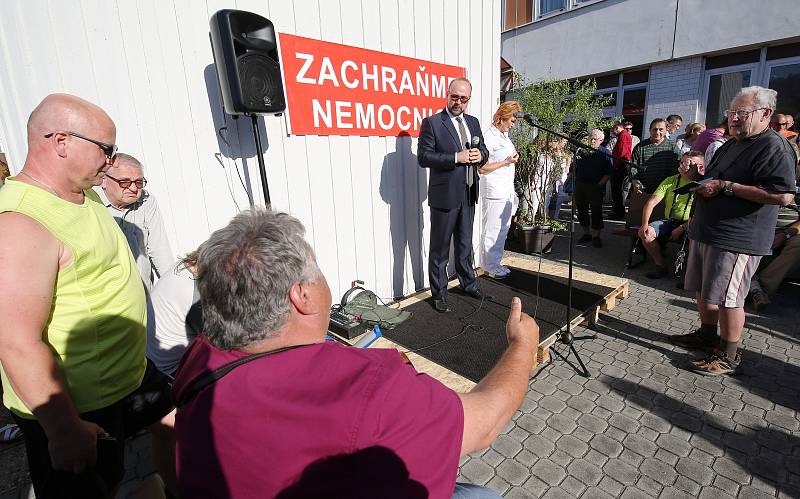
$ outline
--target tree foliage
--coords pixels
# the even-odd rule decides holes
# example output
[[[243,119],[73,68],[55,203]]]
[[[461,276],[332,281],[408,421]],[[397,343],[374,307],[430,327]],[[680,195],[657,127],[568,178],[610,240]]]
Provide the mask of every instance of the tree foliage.
[[[536,117],[537,122],[542,126],[581,141],[588,145],[587,133],[593,128],[606,129],[611,127],[616,117],[607,118],[603,117],[603,108],[610,104],[612,97],[607,95],[596,95],[596,81],[542,80],[530,83],[517,73],[515,80],[520,84],[512,91],[513,97],[520,103],[524,112]],[[515,182],[518,192],[522,193],[528,206],[532,206],[532,193],[536,191],[538,199],[542,200],[537,213],[520,212],[522,224],[548,223],[547,208],[544,204],[545,195],[553,189],[557,180],[568,167],[567,155],[554,161],[555,167],[550,169],[545,176],[538,175],[537,168],[540,156],[545,153],[551,134],[532,127],[520,119],[510,134],[520,156],[516,166],[516,175]]]

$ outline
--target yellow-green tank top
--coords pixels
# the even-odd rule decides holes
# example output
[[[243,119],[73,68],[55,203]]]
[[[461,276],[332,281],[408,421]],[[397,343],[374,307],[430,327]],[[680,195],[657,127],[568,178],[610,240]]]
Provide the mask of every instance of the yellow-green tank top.
[[[146,365],[145,353],[147,312],[144,289],[133,257],[123,234],[94,191],[86,189],[84,204],[78,205],[64,200],[45,190],[9,178],[0,190],[0,213],[9,211],[24,214],[37,221],[71,250],[73,262],[59,271],[53,292],[51,314],[42,333],[42,339],[51,349],[64,377],[71,399],[79,413],[96,410],[113,404],[137,389],[142,380]],[[5,371],[0,369],[3,387],[3,403],[21,417],[33,418],[32,414],[13,390]],[[4,290],[2,299],[14,300],[14,290]],[[14,237],[3,233],[0,237]]]

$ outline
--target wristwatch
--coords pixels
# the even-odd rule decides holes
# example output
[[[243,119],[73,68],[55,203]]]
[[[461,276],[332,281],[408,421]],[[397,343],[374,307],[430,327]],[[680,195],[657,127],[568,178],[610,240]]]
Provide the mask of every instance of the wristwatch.
[[[724,185],[723,192],[726,196],[734,196],[734,192],[733,189],[734,183],[729,181],[726,181]]]

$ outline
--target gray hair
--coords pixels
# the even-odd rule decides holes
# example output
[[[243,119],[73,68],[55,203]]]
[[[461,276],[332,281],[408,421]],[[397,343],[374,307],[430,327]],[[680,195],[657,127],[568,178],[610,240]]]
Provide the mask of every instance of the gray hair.
[[[114,164],[113,162],[112,168],[125,164],[139,168],[144,174],[144,168],[141,162],[136,158],[128,154],[118,152],[115,157]]]
[[[777,100],[777,91],[759,86],[743,87],[731,102],[743,97],[751,97],[754,101],[757,108],[767,108],[773,110],[775,109]]]
[[[315,282],[323,277],[317,266],[313,250],[303,237],[305,230],[300,221],[285,213],[255,208],[240,213],[225,227],[216,231],[197,250],[196,278],[203,308],[204,334],[213,345],[224,350],[239,349],[277,335],[290,316],[291,306],[289,295],[292,286],[298,282]]]
[[[595,128],[590,130],[589,135],[590,139],[593,135],[599,134],[601,140],[605,139],[605,135],[603,131],[597,128]]]

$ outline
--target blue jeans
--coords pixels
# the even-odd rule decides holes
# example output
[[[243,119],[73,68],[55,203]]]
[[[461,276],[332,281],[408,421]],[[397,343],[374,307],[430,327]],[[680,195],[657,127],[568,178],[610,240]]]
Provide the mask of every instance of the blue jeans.
[[[664,243],[669,240],[669,238],[673,230],[678,227],[681,223],[668,219],[659,220],[650,222],[649,225],[654,229],[656,233],[656,237],[660,242]]]
[[[461,483],[457,482],[453,494],[452,499],[497,499],[501,497],[498,493],[486,487],[465,483]]]

